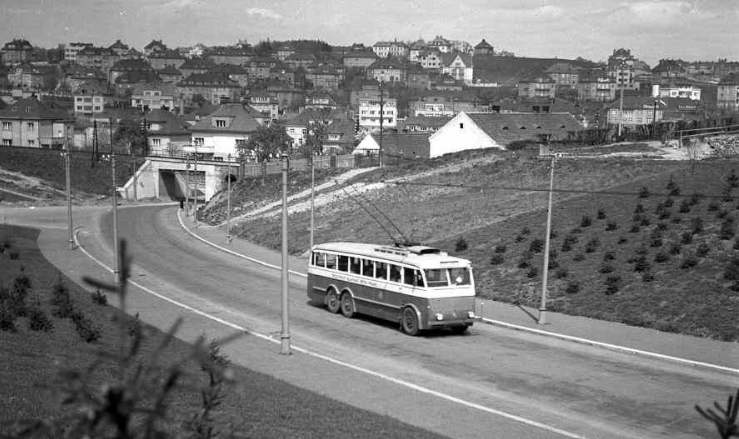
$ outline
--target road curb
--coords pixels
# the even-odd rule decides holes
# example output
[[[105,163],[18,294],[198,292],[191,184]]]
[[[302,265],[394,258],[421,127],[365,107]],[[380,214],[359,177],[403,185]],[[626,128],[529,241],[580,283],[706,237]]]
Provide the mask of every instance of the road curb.
[[[607,350],[641,356],[648,358],[662,360],[702,369],[706,369],[730,374],[739,375],[739,369],[677,357],[602,342],[528,327],[491,319],[481,318],[480,321],[490,325],[497,326],[519,331],[555,338],[566,341],[602,348]],[[269,268],[281,270],[280,266],[274,265],[239,253],[209,241],[193,232],[184,223],[179,209],[176,215],[181,226],[187,233],[208,245],[237,257],[250,261]],[[291,270],[288,273],[307,278],[306,274]]]

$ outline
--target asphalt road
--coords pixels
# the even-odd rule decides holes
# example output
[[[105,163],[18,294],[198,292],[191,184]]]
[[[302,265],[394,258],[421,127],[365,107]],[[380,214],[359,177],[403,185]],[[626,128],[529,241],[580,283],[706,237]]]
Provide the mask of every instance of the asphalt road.
[[[440,333],[408,338],[394,325],[363,318],[348,319],[307,303],[304,280],[293,275],[290,285],[290,327],[296,354],[288,357],[277,355],[278,347],[258,337],[245,337],[225,350],[234,362],[267,373],[356,406],[381,413],[450,437],[467,438],[540,438],[573,437],[602,438],[682,438],[717,437],[713,426],[695,413],[694,404],[722,401],[736,389],[736,377],[705,371],[484,325],[476,325],[464,336]],[[185,233],[176,221],[176,208],[168,205],[119,209],[119,236],[127,240],[135,265],[131,280],[149,291],[134,288],[130,305],[147,321],[166,328],[178,316],[186,318],[186,339],[202,334],[222,334],[242,329],[279,339],[280,325],[280,274],[208,247]],[[105,215],[98,227],[93,214],[80,216],[80,243],[92,255],[110,266],[112,241],[110,214]],[[59,221],[39,211],[24,220],[51,228],[41,236],[49,247],[64,246],[66,236]],[[69,264],[69,253],[52,256],[60,265]]]

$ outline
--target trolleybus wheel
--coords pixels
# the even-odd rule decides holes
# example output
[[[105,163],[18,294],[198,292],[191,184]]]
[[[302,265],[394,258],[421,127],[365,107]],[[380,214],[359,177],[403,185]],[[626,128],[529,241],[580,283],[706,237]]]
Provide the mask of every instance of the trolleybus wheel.
[[[350,293],[346,292],[341,295],[341,312],[344,316],[348,318],[352,318],[354,314],[354,302],[353,298]]]
[[[339,296],[333,288],[329,290],[327,300],[327,307],[329,311],[333,313],[337,313],[340,309],[341,305]]]
[[[414,336],[419,333],[419,324],[417,315],[415,311],[412,307],[407,307],[402,311],[401,322],[402,331],[409,335]]]

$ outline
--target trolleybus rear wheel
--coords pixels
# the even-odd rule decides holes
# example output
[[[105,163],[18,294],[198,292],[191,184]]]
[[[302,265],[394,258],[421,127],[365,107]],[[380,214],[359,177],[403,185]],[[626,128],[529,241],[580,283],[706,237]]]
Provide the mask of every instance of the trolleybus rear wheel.
[[[415,311],[412,307],[407,307],[402,311],[401,322],[402,331],[409,335],[414,336],[419,333],[419,324],[417,315]]]
[[[341,305],[339,296],[337,292],[332,288],[328,291],[327,302],[327,307],[329,311],[333,313],[337,313],[340,309]]]
[[[344,316],[348,318],[352,318],[354,314],[354,302],[353,298],[350,293],[346,292],[341,295],[341,312]]]

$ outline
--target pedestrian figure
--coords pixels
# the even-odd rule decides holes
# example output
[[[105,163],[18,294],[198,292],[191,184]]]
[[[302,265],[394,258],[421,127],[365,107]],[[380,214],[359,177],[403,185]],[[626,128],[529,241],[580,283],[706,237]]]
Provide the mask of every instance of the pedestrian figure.
[[[182,198],[179,199],[180,210],[184,210],[184,199]]]

